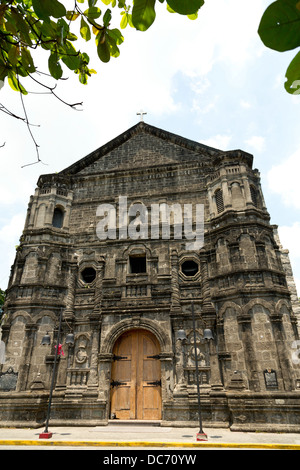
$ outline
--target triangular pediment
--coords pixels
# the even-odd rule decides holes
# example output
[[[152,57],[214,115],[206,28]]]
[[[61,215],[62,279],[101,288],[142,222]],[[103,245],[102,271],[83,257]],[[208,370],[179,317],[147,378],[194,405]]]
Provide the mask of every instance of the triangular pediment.
[[[83,175],[96,174],[111,171],[126,170],[134,168],[139,168],[152,167],[170,164],[177,164],[195,160],[207,163],[211,161],[212,156],[217,155],[220,151],[215,149],[167,132],[141,122],[130,129],[61,172],[60,175]]]

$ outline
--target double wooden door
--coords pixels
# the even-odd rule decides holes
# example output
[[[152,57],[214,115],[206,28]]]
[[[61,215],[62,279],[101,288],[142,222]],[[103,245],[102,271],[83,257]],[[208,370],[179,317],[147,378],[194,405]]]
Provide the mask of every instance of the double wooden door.
[[[125,333],[117,340],[113,350],[114,358],[112,365],[111,382],[111,416],[120,419],[129,419],[150,420],[161,419],[161,366],[159,358],[160,349],[159,344],[155,336],[149,331],[139,329],[130,331]]]

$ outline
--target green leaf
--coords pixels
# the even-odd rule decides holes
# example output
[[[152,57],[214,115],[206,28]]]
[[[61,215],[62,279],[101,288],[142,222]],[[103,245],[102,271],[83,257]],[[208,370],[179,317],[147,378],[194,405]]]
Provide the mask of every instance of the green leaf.
[[[32,5],[35,12],[38,17],[44,20],[49,20],[49,17],[52,16],[55,18],[61,18],[61,17],[66,15],[67,12],[63,4],[61,3],[57,0],[32,0]]]
[[[67,11],[66,18],[70,21],[75,21],[80,15],[80,13],[73,11]]]
[[[117,57],[121,54],[120,53],[119,49],[116,44],[116,42],[114,38],[108,34],[106,40],[107,43],[109,47],[109,51],[111,56],[116,58]]]
[[[8,57],[10,64],[14,67],[17,65],[19,57],[19,48],[15,46],[11,46],[9,51],[8,53]]]
[[[49,22],[43,22],[41,26],[40,32],[45,36],[49,38],[51,38],[55,37],[59,34],[58,32],[57,25],[54,21],[50,20]]]
[[[109,36],[113,38],[117,45],[123,44],[124,38],[120,31],[116,28],[115,29],[109,30],[107,32]]]
[[[57,22],[57,32],[59,41],[62,46],[68,34],[69,30],[69,26],[63,18],[60,18]]]
[[[89,25],[86,22],[82,16],[81,18],[81,22],[80,31],[81,37],[87,41],[89,41],[91,38],[91,33]]]
[[[145,31],[153,24],[156,15],[154,7],[155,7],[155,0],[136,0],[133,6],[132,13],[132,22],[134,26],[137,30]]]
[[[19,81],[15,73],[11,69],[8,73],[8,82],[12,89],[16,91],[18,91],[25,95],[27,95],[28,94],[26,90]]]
[[[22,64],[24,67],[28,72],[28,73],[32,73],[35,72],[36,68],[35,68],[33,60],[29,50],[24,48],[22,48],[21,53],[22,60]]]
[[[287,80],[284,85],[285,88],[287,92],[291,94],[296,95],[300,94],[300,52],[298,52],[298,53],[291,62],[286,72],[286,76]]]
[[[103,16],[103,23],[105,27],[109,27],[108,26],[110,23],[112,17],[111,12],[110,8],[109,10],[108,8]]]
[[[43,2],[47,3],[47,7],[50,13],[50,16],[52,16],[55,18],[61,18],[61,17],[66,15],[66,9],[64,5],[57,0],[43,0]]]
[[[70,70],[75,70],[79,68],[80,66],[81,61],[80,56],[79,54],[71,43],[67,42],[66,43],[63,48],[62,46],[59,50],[60,55],[62,60],[65,64]]]
[[[171,9],[180,14],[185,15],[190,15],[196,13],[203,6],[204,2],[204,0],[167,0],[167,4],[169,5]]]
[[[258,29],[258,33],[263,43],[270,48],[281,52],[293,49],[300,46],[300,11],[297,7],[299,0],[277,0],[266,9],[263,15]]]
[[[198,17],[198,13],[193,13],[195,14],[187,15],[187,17],[191,20],[196,20]]]
[[[63,72],[60,64],[58,58],[58,54],[54,52],[52,52],[49,57],[48,62],[48,66],[51,76],[57,80],[61,78]]]
[[[4,81],[4,80],[8,74],[8,70],[9,71],[1,61],[0,63],[0,80]]]
[[[128,17],[127,13],[123,12],[124,13],[121,20],[120,25],[121,29],[125,29],[127,27],[128,21]]]
[[[91,7],[84,11],[84,15],[89,19],[91,20],[99,18],[101,16],[101,12],[100,8],[96,7]]]
[[[110,52],[109,45],[106,40],[106,37],[104,41],[99,41],[97,47],[97,52],[99,57],[102,62],[106,63],[110,61]]]
[[[38,17],[39,18],[45,20],[49,20],[49,13],[47,7],[47,1],[32,0],[32,4],[34,11]]]
[[[31,47],[32,43],[30,36],[30,30],[29,26],[25,20],[24,21],[24,17],[23,13],[21,13],[16,9],[12,8],[11,11],[13,20],[14,20],[18,33],[23,43],[25,43]]]

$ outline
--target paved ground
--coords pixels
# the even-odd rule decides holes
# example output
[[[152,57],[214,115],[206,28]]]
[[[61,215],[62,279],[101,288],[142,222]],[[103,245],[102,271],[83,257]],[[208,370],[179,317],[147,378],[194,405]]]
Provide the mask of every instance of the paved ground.
[[[143,425],[110,424],[106,426],[88,427],[48,427],[53,434],[51,439],[41,439],[40,435],[45,428],[36,429],[22,428],[0,428],[0,449],[18,449],[33,448],[40,449],[44,448],[69,449],[89,448],[94,449],[126,449],[132,451],[136,449],[176,449],[180,450],[215,449],[246,449],[289,450],[300,450],[300,433],[233,432],[225,428],[203,428],[207,436],[207,441],[197,441],[196,436],[199,428],[179,428]]]

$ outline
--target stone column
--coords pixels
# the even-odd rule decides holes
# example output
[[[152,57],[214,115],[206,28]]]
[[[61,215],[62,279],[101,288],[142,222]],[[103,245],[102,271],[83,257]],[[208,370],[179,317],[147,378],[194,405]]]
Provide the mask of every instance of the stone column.
[[[261,186],[260,182],[258,180],[257,185],[258,191],[261,199],[262,209],[263,210],[267,210],[267,209],[264,197]]]
[[[17,259],[15,263],[14,273],[12,277],[10,279],[9,287],[13,286],[11,285],[15,285],[19,286],[21,284],[22,274],[23,276],[23,271],[25,264],[25,258],[22,258],[20,254],[18,252],[17,257]],[[6,301],[8,300],[9,292],[8,292],[6,297]]]
[[[202,255],[200,260],[201,276],[201,282],[202,300],[203,298],[202,307],[202,316],[204,316],[209,318],[216,319],[216,313],[212,303],[208,276],[208,270],[206,256]]]
[[[221,183],[222,191],[223,195],[224,207],[225,210],[232,207],[231,198],[228,187],[228,183],[227,178],[226,176],[222,176],[221,179]]]
[[[202,318],[204,322],[205,328],[210,328],[215,336],[217,332],[214,328],[216,321],[216,312],[214,307],[212,303],[209,284],[208,273],[207,261],[205,256],[201,256],[201,271],[202,293],[203,302],[202,307]],[[212,388],[218,390],[223,389],[220,372],[220,368],[218,355],[216,347],[217,338],[215,337],[213,340],[209,340],[210,344],[209,346],[210,362],[211,373],[210,382]]]
[[[295,383],[293,383],[293,379],[292,372],[290,366],[290,362],[287,353],[288,349],[286,347],[284,339],[284,335],[282,321],[282,315],[273,313],[270,317],[273,329],[274,337],[275,344],[278,358],[278,364],[280,368],[283,381],[284,390],[290,391],[295,389]]]
[[[187,392],[187,388],[185,379],[184,374],[185,356],[184,351],[184,345],[187,340],[181,340],[177,339],[177,333],[180,328],[176,328],[174,333],[175,335],[175,364],[176,378],[176,382],[174,390],[174,396],[179,397],[187,397],[188,393]]]
[[[224,323],[224,319],[223,317],[221,318],[217,317],[216,329],[217,341],[217,351],[220,368],[220,376],[221,382],[225,387],[225,379],[224,374],[225,374],[223,361],[227,358],[229,357],[229,355],[226,350],[225,347]]]
[[[162,402],[167,401],[172,399],[173,392],[174,386],[173,360],[173,356],[174,356],[172,352],[168,353],[160,353],[161,371],[161,377],[165,378],[162,384]]]
[[[215,215],[217,212],[216,204],[212,193],[212,189],[208,186],[207,185],[208,199],[209,203],[209,207],[210,217],[211,219],[215,217]]]
[[[111,367],[113,359],[113,354],[109,353],[101,353],[98,355],[99,369],[99,380],[98,397],[97,401],[106,404],[106,418],[109,419],[110,392]]]
[[[209,342],[210,367],[210,383],[212,390],[221,390],[224,388],[221,380],[220,367],[217,349],[216,344],[217,338],[214,337],[212,340],[208,340]],[[214,334],[214,330],[212,330],[213,332]]]
[[[65,214],[64,213],[63,228],[64,230],[68,230],[69,228],[69,226],[71,211],[73,197],[73,193],[72,191],[68,191],[68,199],[66,203]]]
[[[249,205],[253,206],[253,203],[250,190],[250,186],[249,181],[247,176],[243,175],[242,178],[242,182],[243,180],[245,198],[246,206],[250,206]]]
[[[30,215],[28,219],[28,224],[27,228],[30,229],[34,227],[36,212],[37,208],[38,196],[37,198],[38,190],[37,188],[35,191],[35,195],[33,196],[31,196],[30,201],[31,204],[30,209]]]
[[[238,323],[241,328],[242,337],[242,341],[244,348],[245,361],[247,372],[249,387],[250,390],[259,391],[261,390],[258,374],[258,367],[256,358],[255,354],[255,350],[253,345],[251,323],[252,317],[250,314],[246,315],[241,314],[237,318]]]
[[[27,324],[25,327],[25,337],[23,342],[22,357],[22,361],[19,367],[18,381],[16,391],[23,391],[27,389],[28,383],[28,378],[34,341],[37,328],[35,324]]]
[[[55,206],[55,194],[53,194],[53,189],[52,189],[50,194],[47,199],[47,207],[45,215],[44,224],[45,227],[49,227],[52,226],[53,216],[53,214]]]
[[[2,340],[5,346],[5,351],[7,346],[10,330],[10,325],[6,324],[3,324],[1,327],[1,342]],[[0,371],[4,370],[3,369],[3,364],[0,363]]]
[[[102,289],[103,279],[104,273],[105,261],[103,257],[100,257],[97,264],[96,269],[97,273],[96,277],[95,296],[93,313],[93,317],[100,315],[101,315],[101,309],[102,293]]]
[[[91,321],[90,326],[91,324],[91,350],[90,367],[90,371],[88,381],[88,390],[92,391],[97,392],[99,383],[98,380],[98,358],[100,342],[100,337],[101,323],[98,319],[95,321]]]
[[[181,313],[180,296],[179,284],[178,275],[178,256],[177,251],[176,249],[172,249],[171,254],[171,313]]]
[[[76,288],[77,268],[78,270],[77,263],[77,259],[75,256],[73,261],[70,264],[69,276],[68,281],[68,288],[66,300],[66,306],[64,314],[64,318],[68,321],[73,321],[75,317],[74,315],[74,311],[75,293]]]

